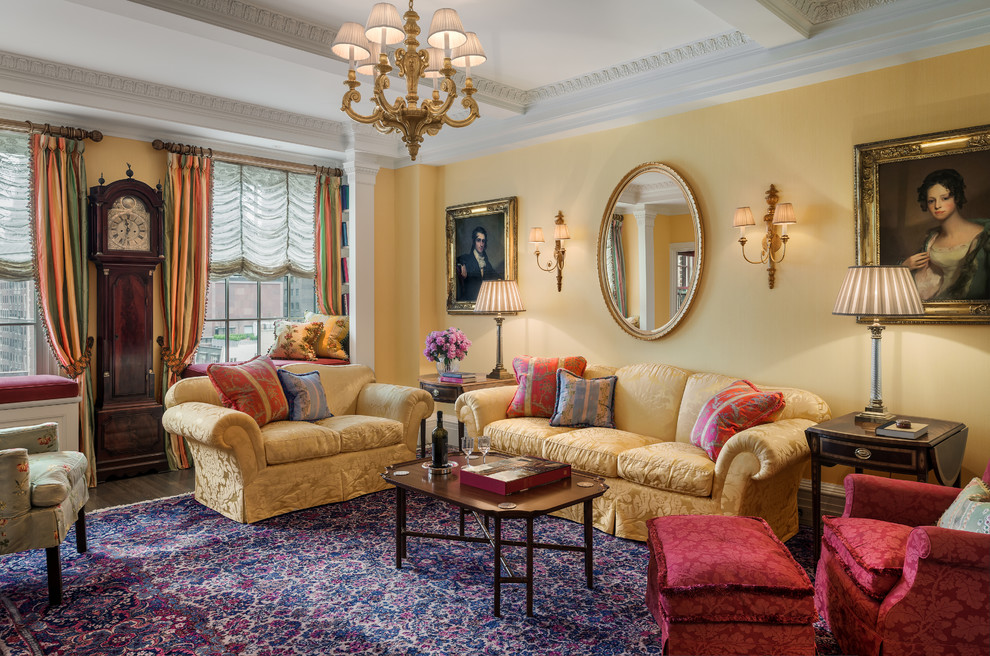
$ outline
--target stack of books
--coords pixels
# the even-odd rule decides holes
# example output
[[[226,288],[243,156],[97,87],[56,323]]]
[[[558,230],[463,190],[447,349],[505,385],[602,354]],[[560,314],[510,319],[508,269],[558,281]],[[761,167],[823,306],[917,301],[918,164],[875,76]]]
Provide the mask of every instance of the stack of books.
[[[462,467],[460,471],[460,480],[462,484],[480,488],[497,494],[506,495],[534,487],[569,478],[571,474],[571,465],[530,456],[518,456],[496,460],[489,463]]]
[[[446,372],[439,375],[440,382],[453,383],[471,382],[476,380],[476,374],[468,372]]]

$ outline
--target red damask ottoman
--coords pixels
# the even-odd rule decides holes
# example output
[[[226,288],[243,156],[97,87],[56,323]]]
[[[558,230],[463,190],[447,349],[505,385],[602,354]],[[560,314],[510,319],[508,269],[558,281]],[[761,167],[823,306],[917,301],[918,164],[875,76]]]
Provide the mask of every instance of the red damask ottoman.
[[[681,655],[752,654],[815,655],[813,587],[806,573],[772,532],[768,524],[760,518],[705,515],[681,515],[654,518],[647,523],[650,555],[646,603],[663,632],[664,653]]]

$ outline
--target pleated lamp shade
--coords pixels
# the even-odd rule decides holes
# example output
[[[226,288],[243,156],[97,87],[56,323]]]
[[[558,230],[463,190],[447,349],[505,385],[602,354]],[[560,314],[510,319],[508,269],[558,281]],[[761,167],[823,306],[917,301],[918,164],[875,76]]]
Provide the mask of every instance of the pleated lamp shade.
[[[848,270],[839,292],[832,313],[838,315],[850,315],[880,317],[891,316],[920,315],[924,313],[924,308],[914,280],[909,269],[903,266],[850,266]]]
[[[380,43],[371,42],[369,46],[372,54],[367,58],[356,63],[356,74],[374,76],[378,74],[376,68],[380,60]]]
[[[738,227],[755,226],[755,219],[750,207],[740,207],[735,210],[733,220],[733,227]]]
[[[395,6],[389,3],[378,3],[373,6],[366,24],[365,36],[370,42],[379,44],[379,48],[383,42],[387,45],[391,45],[402,41],[405,37],[403,26],[398,10]]]
[[[460,67],[469,67],[477,66],[483,63],[487,60],[484,50],[475,32],[466,32],[467,41],[464,44],[454,49],[452,53],[452,65]]]
[[[347,60],[358,61],[365,59],[370,56],[370,44],[365,35],[364,27],[354,22],[345,22],[340,27],[331,46],[331,51],[337,56]]]
[[[456,11],[450,8],[442,8],[437,10],[432,18],[428,40],[429,45],[439,48],[448,49],[453,49],[462,45],[468,40],[462,23]]]
[[[442,77],[441,70],[443,68],[444,60],[444,54],[442,50],[438,48],[431,47],[424,49],[428,52],[429,60],[424,76],[425,78],[433,79]]]
[[[520,312],[525,310],[522,304],[518,286],[516,280],[488,280],[481,283],[474,311],[481,313],[495,313]]]

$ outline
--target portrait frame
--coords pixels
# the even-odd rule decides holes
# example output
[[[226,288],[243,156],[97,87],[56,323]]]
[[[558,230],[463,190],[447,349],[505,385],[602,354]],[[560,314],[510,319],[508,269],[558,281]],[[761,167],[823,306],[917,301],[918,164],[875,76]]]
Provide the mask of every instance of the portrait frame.
[[[461,289],[457,271],[457,256],[470,253],[473,243],[472,234],[477,226],[486,228],[488,240],[486,253],[490,256],[493,268],[497,271],[501,261],[501,277],[507,280],[515,280],[517,276],[517,231],[518,227],[517,196],[463,204],[446,207],[446,262],[447,314],[467,314],[474,313],[477,295],[459,296]]]
[[[974,127],[856,145],[854,149],[855,169],[855,232],[857,265],[895,265],[921,249],[929,229],[935,226],[934,218],[920,208],[918,190],[927,174],[938,169],[956,169],[965,181],[966,206],[962,213],[969,218],[990,218],[990,124]],[[962,300],[924,301],[924,315],[882,318],[881,323],[964,324],[990,324],[990,298]],[[860,322],[872,322],[872,318],[858,318]]]

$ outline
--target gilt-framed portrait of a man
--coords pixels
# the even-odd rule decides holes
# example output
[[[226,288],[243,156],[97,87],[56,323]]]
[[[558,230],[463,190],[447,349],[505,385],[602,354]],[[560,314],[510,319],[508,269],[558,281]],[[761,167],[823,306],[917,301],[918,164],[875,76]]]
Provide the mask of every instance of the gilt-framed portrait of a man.
[[[482,202],[457,205],[446,208],[447,276],[447,309],[450,314],[473,313],[481,284],[484,280],[517,279],[517,197],[510,197]]]
[[[902,265],[909,267],[924,305],[925,315],[891,318],[891,323],[990,323],[990,129],[989,125],[859,145],[855,146],[857,265]]]

